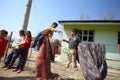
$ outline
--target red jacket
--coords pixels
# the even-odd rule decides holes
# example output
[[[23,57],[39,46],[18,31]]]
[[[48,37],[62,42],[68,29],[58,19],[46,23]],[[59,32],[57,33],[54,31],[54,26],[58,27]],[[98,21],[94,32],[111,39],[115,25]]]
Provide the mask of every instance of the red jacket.
[[[0,57],[3,57],[4,56],[7,44],[7,41],[5,39],[1,38],[0,39]]]
[[[26,37],[23,42],[23,43],[20,44],[21,47],[29,49],[30,47],[31,42],[31,38],[27,37]]]

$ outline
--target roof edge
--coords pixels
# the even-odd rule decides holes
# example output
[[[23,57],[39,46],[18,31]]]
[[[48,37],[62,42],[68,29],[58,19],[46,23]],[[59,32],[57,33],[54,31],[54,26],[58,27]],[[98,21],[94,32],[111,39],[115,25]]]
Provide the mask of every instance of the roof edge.
[[[120,23],[120,20],[61,20],[57,22],[62,23],[72,23],[70,22],[74,23],[87,22],[91,23],[92,22],[97,22],[101,23],[106,22],[112,23],[112,22],[116,23]]]

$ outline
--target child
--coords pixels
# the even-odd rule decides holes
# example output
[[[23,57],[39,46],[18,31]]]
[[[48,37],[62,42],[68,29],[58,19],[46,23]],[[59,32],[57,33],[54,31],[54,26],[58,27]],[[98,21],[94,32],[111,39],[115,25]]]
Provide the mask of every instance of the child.
[[[6,69],[10,69],[13,65],[18,56],[19,56],[20,50],[18,47],[19,42],[20,43],[24,40],[25,34],[23,30],[20,30],[19,33],[19,35],[17,39],[16,38],[12,44],[12,50],[8,56],[4,64],[6,64],[2,67]]]
[[[49,33],[50,33],[49,37],[52,38],[53,34],[53,32],[62,32],[54,29],[59,25],[55,22],[52,22],[54,23],[50,26],[46,28],[39,33],[38,34],[36,37],[34,42],[32,46],[30,47],[34,48],[37,44],[38,42],[38,49],[37,49],[38,51],[40,47],[44,38],[43,36],[48,34]]]
[[[73,65],[76,71],[77,69],[78,71],[76,58],[77,54],[77,47],[80,41],[81,42],[80,38],[77,36],[77,29],[73,28],[75,29],[72,29],[70,35],[71,33],[71,37],[69,39],[69,41],[68,41],[64,39],[62,40],[64,41],[68,43],[69,43],[69,48],[68,53],[67,57],[68,55],[68,62],[66,66],[67,69],[72,62],[73,60]],[[72,60],[72,58],[73,58],[73,59]]]
[[[4,54],[7,44],[7,40],[5,40],[5,36],[6,38],[8,33],[6,30],[0,30],[0,60],[1,62],[1,58],[5,55]]]
[[[13,72],[15,72],[19,73],[23,70],[26,60],[28,53],[28,49],[30,48],[31,40],[32,42],[31,32],[29,31],[26,32],[26,36],[24,40],[24,41],[19,44],[20,52],[19,62],[16,69],[13,70]]]

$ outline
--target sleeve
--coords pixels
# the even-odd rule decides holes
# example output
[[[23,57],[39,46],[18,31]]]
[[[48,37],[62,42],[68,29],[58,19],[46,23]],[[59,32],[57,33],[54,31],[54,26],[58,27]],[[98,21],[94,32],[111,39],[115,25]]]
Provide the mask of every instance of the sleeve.
[[[71,38],[71,36],[68,41],[68,44],[70,42]]]
[[[81,41],[80,37],[77,37],[77,43],[80,43]]]
[[[30,39],[32,38],[28,38],[27,43],[30,44],[32,40]]]
[[[27,45],[31,43],[31,38],[26,38],[23,42],[18,45],[22,46]]]
[[[15,39],[12,44],[12,47],[15,47],[17,44],[17,39]]]
[[[1,51],[1,55],[0,56],[3,57],[4,56],[7,44],[7,41],[4,40],[2,44],[3,45]]]
[[[26,39],[20,43],[19,46],[22,46],[28,43],[27,39]]]
[[[0,38],[0,59],[1,57],[1,56],[2,52],[1,54],[2,48],[2,43]]]

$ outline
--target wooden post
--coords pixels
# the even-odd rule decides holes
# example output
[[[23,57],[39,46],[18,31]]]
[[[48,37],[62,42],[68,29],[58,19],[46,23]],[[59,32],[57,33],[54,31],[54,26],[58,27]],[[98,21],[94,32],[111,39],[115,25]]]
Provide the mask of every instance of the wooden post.
[[[8,42],[5,53],[4,62],[5,62],[7,55],[10,44],[12,38],[13,32],[11,32],[10,36],[10,40],[9,38]]]

